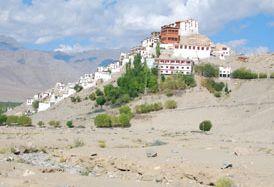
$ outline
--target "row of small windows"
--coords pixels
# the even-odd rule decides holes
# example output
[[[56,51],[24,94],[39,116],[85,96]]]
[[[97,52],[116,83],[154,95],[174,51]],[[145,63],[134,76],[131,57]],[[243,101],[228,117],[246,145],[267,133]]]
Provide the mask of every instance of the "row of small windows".
[[[191,62],[190,61],[176,60],[160,60],[161,63],[183,63],[190,64]]]
[[[181,71],[179,71],[175,72],[177,71],[173,72],[167,70],[163,71],[165,70],[161,70],[161,73],[171,74],[172,73],[179,73]],[[182,72],[180,73],[188,74],[189,76],[190,72]]]
[[[175,66],[170,66],[170,69],[180,69],[180,67],[179,66],[173,67]],[[184,67],[186,66],[181,66],[181,69],[190,69],[190,67],[188,66]],[[159,66],[162,68],[169,68],[169,66]]]
[[[178,49],[178,48],[182,49],[186,49],[201,50],[209,50],[209,47],[205,47],[193,46],[185,46],[187,45],[183,46],[184,45],[177,46],[176,44],[175,48]]]
[[[167,37],[169,38],[163,37],[162,39],[163,41],[167,40],[172,41],[178,41],[178,38],[174,37]]]
[[[178,33],[178,30],[176,29],[171,29],[167,30],[163,30],[162,33]]]

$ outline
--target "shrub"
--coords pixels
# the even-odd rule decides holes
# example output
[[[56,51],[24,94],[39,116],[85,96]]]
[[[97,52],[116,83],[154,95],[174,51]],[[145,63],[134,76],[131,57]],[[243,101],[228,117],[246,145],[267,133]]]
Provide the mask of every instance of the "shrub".
[[[6,124],[7,118],[7,116],[5,115],[1,115],[0,113],[0,125],[2,125]]]
[[[212,127],[212,125],[211,121],[207,120],[206,120],[202,122],[201,122],[199,126],[199,129],[202,131],[207,132],[205,131],[210,131]]]
[[[111,127],[111,117],[109,115],[105,114],[100,114],[96,116],[94,122],[96,127],[103,128]]]
[[[267,74],[265,73],[259,73],[258,78],[263,79],[267,78]]]
[[[7,116],[6,123],[8,125],[13,125],[26,126],[30,126],[32,125],[32,121],[30,117],[24,116]]]
[[[14,115],[10,116],[7,116],[6,124],[9,125],[18,125],[18,116],[12,116]]]
[[[122,113],[121,115],[120,113],[119,120],[121,127],[126,127],[130,126],[130,116],[128,114]]]
[[[216,183],[216,187],[232,187],[234,184],[232,180],[228,178],[222,178],[218,179]]]
[[[210,77],[208,78],[214,77],[218,77],[219,73],[219,72],[218,68],[214,65],[207,63],[208,64],[199,65],[195,66],[195,72],[205,77]]]
[[[92,101],[95,101],[96,99],[96,94],[94,92],[89,95],[89,99]]]
[[[99,89],[98,89],[95,91],[96,95],[97,96],[103,96],[105,94]]]
[[[75,96],[77,97],[71,97],[71,102],[76,103],[77,101],[77,103],[81,102],[81,100],[80,96]]]
[[[81,85],[77,84],[74,86],[74,89],[77,93],[83,90],[83,87]]]
[[[125,114],[129,116],[130,118],[130,120],[133,116],[133,114],[131,108],[128,106],[123,106],[119,108],[119,113],[121,114]]]
[[[167,100],[165,103],[165,108],[168,109],[173,109],[177,108],[177,104],[176,101],[172,100]]]
[[[111,118],[111,126],[114,127],[120,127],[121,125],[119,118],[119,116],[110,116]]]
[[[183,90],[187,88],[187,86],[185,82],[182,78],[181,75],[173,75],[175,76],[171,76],[167,77],[165,81],[163,83],[162,81],[160,87],[161,89],[162,90]]]
[[[72,145],[69,146],[69,148],[72,148],[70,149],[75,148],[76,148],[84,146],[86,144],[82,141],[84,140],[79,139],[75,139]]]
[[[130,96],[127,94],[123,94],[123,95],[113,102],[113,103],[117,103],[119,105],[127,103],[131,100]]]
[[[154,111],[158,111],[163,109],[163,106],[161,102],[156,102],[158,103],[151,104],[153,105],[152,110]]]
[[[270,74],[270,78],[274,78],[274,72]]]
[[[225,89],[224,90],[226,94],[229,94],[230,91],[229,91],[227,83],[226,82]]]
[[[71,120],[66,122],[66,126],[69,128],[73,128],[74,126],[73,127],[73,122]]]
[[[222,91],[225,86],[226,85],[222,82],[218,82],[220,83],[214,81],[213,79],[206,79],[202,81],[202,86],[206,87],[210,93],[213,93]]]
[[[60,128],[61,126],[60,121],[56,121],[52,120],[53,121],[48,122],[49,125],[55,128]]]
[[[31,126],[32,125],[32,121],[30,117],[25,116],[21,116],[19,117],[18,118],[17,123],[19,124],[17,125],[24,126]]]
[[[135,108],[136,113],[140,114],[143,113],[148,113],[154,111],[158,111],[163,109],[162,103],[158,102],[159,103],[145,104],[137,105]]]
[[[218,98],[221,97],[221,93],[220,92],[216,92],[215,91],[214,96]]]
[[[98,144],[100,148],[105,148],[106,146],[106,144],[104,140],[100,140],[99,139]]]
[[[172,91],[171,90],[167,90],[166,93],[167,98],[168,97],[172,97],[174,95]]]
[[[242,79],[254,79],[258,78],[257,73],[252,72],[252,71],[245,68],[241,68],[239,69],[238,69],[234,71],[233,70],[232,76],[233,78]]]
[[[195,87],[196,86],[196,82],[194,76],[192,75],[183,75],[183,78],[185,82],[188,87]]]
[[[40,121],[36,124],[41,128],[45,127],[45,123],[42,121]]]

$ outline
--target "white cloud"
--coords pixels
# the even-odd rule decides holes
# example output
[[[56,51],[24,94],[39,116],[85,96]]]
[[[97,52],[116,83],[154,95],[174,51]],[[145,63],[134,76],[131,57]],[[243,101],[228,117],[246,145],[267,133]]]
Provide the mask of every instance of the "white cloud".
[[[43,37],[39,37],[35,42],[35,44],[42,44],[47,43],[53,40],[55,38],[52,36],[41,36]]]
[[[238,48],[246,45],[247,44],[247,40],[245,39],[240,39],[238,40],[233,40],[226,43],[226,45],[230,46],[232,48]]]
[[[246,53],[250,55],[258,55],[265,54],[269,52],[270,52],[269,48],[264,46],[258,46],[260,47],[252,48],[247,48],[247,49]]]
[[[135,44],[148,33],[153,30],[159,30],[161,25],[181,19],[190,18],[194,18],[199,20],[202,33],[208,34],[213,33],[219,30],[227,23],[231,21],[266,12],[270,13],[274,12],[274,0],[180,0],[140,0],[136,1],[130,0],[50,0],[43,1],[39,0],[33,0],[32,5],[28,6],[22,4],[21,0],[11,0],[9,1],[0,1],[0,34],[9,35],[14,37],[20,41],[26,41],[41,44],[65,37],[79,37],[88,38],[106,47],[130,46]]]
[[[63,45],[65,44],[58,45],[60,46],[53,51],[57,52],[72,53],[77,53],[87,51],[92,49],[96,49],[90,46],[83,46],[78,43],[71,46],[69,45]]]
[[[274,27],[274,20],[273,22],[269,22],[268,24],[270,27]]]

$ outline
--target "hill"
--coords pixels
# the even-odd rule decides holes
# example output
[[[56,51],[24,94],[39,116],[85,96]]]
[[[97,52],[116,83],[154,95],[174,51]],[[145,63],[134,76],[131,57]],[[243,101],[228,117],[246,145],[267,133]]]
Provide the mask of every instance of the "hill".
[[[273,143],[274,79],[239,80],[233,79],[222,79],[232,92],[219,98],[216,97],[199,84],[201,77],[196,76],[197,87],[177,92],[174,96],[168,97],[164,94],[146,94],[134,99],[129,105],[133,109],[141,103],[163,102],[172,98],[177,102],[178,108],[171,110],[163,110],[146,114],[136,114],[131,123],[131,127],[127,128],[99,129],[94,126],[94,117],[102,112],[94,102],[86,98],[93,90],[85,90],[77,94],[83,101],[73,104],[69,98],[64,100],[47,111],[32,115],[33,124],[43,121],[46,127],[40,128],[36,126],[29,128],[1,127],[2,132],[2,144],[5,149],[15,146],[30,150],[40,150],[44,152],[21,153],[17,155],[12,154],[11,157],[22,162],[0,162],[0,171],[5,177],[0,176],[2,182],[11,185],[24,183],[25,177],[30,175],[32,179],[29,184],[43,185],[62,184],[76,184],[80,182],[87,186],[91,183],[101,186],[112,184],[116,186],[143,186],[175,185],[182,186],[213,186],[219,178],[228,177],[237,185],[246,186],[273,186],[273,161],[274,148]],[[199,123],[204,120],[210,120],[213,124],[212,131],[205,133],[199,131]],[[52,128],[47,123],[53,120],[60,121],[61,128]],[[116,114],[118,109],[108,106],[104,106],[105,113]],[[68,128],[65,123],[71,119],[75,128]],[[252,61],[243,65],[252,68],[254,62]],[[4,152],[0,157],[4,160],[9,154]],[[9,114],[20,112],[20,107]],[[115,84],[117,77],[109,82]],[[270,59],[264,66],[269,67]],[[241,63],[234,61],[233,66]],[[15,167],[15,170],[7,170],[11,167]],[[45,177],[52,179],[50,183]],[[264,71],[268,69],[260,69]]]
[[[43,91],[54,86],[56,82],[68,82],[77,80],[82,75],[85,73],[89,73],[94,72],[99,64],[110,59],[118,59],[121,50],[93,50],[80,53],[67,54],[60,52],[54,52],[36,51],[22,48],[19,43],[14,40],[14,39],[2,36],[0,39],[0,83],[1,87],[0,92],[0,101],[24,101],[28,97],[32,97],[36,92]]]

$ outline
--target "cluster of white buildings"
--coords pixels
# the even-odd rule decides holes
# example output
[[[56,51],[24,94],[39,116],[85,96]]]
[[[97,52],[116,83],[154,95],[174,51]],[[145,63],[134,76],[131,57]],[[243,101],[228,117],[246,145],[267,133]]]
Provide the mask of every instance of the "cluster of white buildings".
[[[117,73],[122,71],[122,67],[126,64],[132,62],[137,54],[141,55],[141,61],[147,64],[149,68],[157,68],[159,73],[163,75],[169,75],[179,73],[187,75],[192,74],[194,64],[199,63],[201,59],[216,58],[223,60],[230,55],[231,51],[229,47],[222,44],[215,44],[206,36],[199,34],[199,25],[197,21],[189,18],[188,20],[180,21],[167,25],[162,26],[160,32],[154,32],[147,38],[142,41],[139,46],[132,48],[129,53],[121,53],[119,61],[112,63],[105,67],[98,67],[95,73],[82,75],[78,82],[65,84],[61,83],[57,83],[54,88],[42,93],[37,94],[32,98],[27,100],[27,105],[31,105],[35,101],[39,101],[39,105],[38,112],[46,110],[52,106],[75,93],[74,86],[79,85],[85,89],[97,86],[98,81],[105,82],[112,78],[112,74]],[[223,78],[229,78],[231,73],[231,67],[219,67],[219,75]],[[157,46],[160,48],[160,56],[157,56],[156,52]]]
[[[160,32],[155,32],[151,33],[151,36],[142,41],[140,45],[131,49],[130,53],[121,57],[128,62],[129,60],[133,61],[133,59],[136,54],[140,54],[142,57],[142,62],[146,62],[149,68],[155,67],[158,68],[160,74],[169,75],[174,73],[178,73],[191,74],[193,69],[193,65],[200,62],[200,60],[210,58],[217,58],[223,60],[228,56],[229,56],[231,52],[229,47],[222,44],[215,44],[206,36],[199,34],[199,25],[197,21],[192,19],[187,19],[189,20],[180,21],[170,24],[162,26]],[[157,58],[156,49],[157,45],[161,46],[160,47],[161,55]],[[228,77],[226,72],[226,77]]]
[[[27,99],[26,104],[28,106],[32,106],[33,102],[37,101],[39,102],[39,106],[37,112],[45,111],[56,104],[65,99],[71,96],[76,93],[75,86],[78,85],[86,89],[94,87],[99,83],[97,82],[104,82],[109,81],[112,77],[112,75],[121,71],[122,71],[122,66],[124,65],[120,62],[122,61],[117,61],[113,63],[112,63],[105,67],[98,67],[96,72],[94,73],[89,74],[85,74],[82,76],[80,78],[77,82],[73,83],[68,83],[66,84],[59,82],[52,88],[44,92],[39,93],[35,95],[31,98]]]

